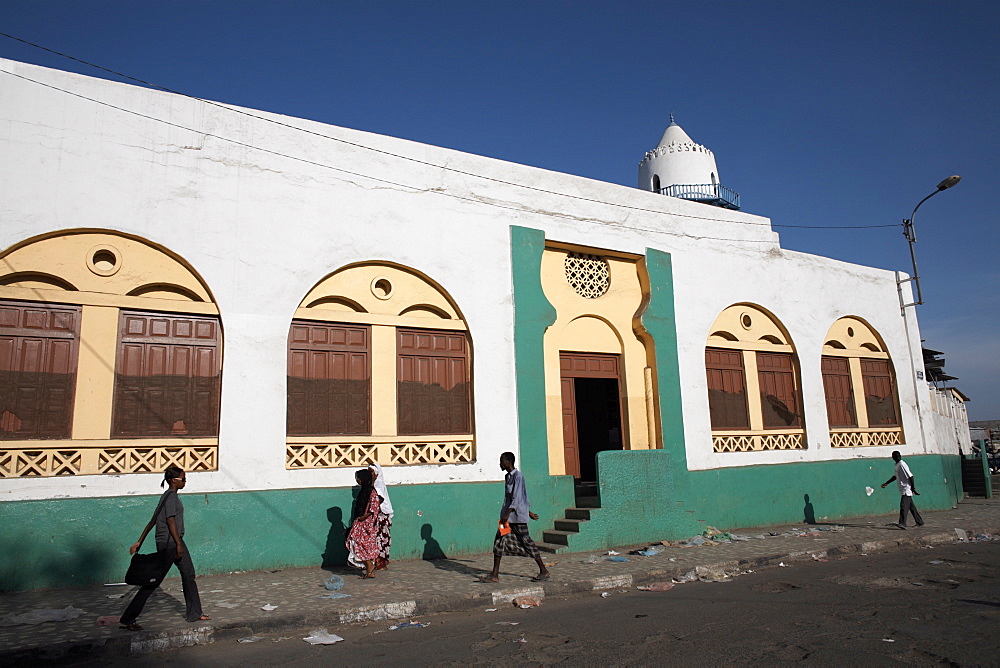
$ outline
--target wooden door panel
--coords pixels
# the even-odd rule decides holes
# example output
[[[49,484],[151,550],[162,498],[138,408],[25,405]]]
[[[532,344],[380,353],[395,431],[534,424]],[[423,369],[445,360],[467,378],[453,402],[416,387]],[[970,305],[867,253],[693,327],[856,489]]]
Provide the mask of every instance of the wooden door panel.
[[[580,460],[577,436],[577,422],[575,398],[574,379],[563,377],[561,381],[561,393],[563,438],[565,469],[566,474],[573,475],[575,479],[580,477]]]

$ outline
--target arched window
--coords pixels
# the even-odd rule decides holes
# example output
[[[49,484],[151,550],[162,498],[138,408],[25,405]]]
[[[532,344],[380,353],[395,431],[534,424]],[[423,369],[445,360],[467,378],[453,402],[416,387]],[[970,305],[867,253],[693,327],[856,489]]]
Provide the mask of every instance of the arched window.
[[[709,335],[705,353],[709,405],[714,451],[721,452],[790,449],[804,449],[806,445],[802,407],[798,381],[798,361],[789,336],[774,317],[754,305],[738,304],[725,309],[716,320]]]
[[[0,477],[44,476],[159,472],[173,463],[188,471],[216,470],[221,380],[221,325],[213,298],[201,279],[182,260],[146,241],[111,231],[67,231],[24,242],[4,253],[0,271],[0,444]]]
[[[661,189],[661,184],[660,179],[658,175],[654,175],[652,181],[652,188],[653,192],[659,193]]]
[[[408,268],[380,263],[365,263],[342,268],[316,285],[301,302],[290,328],[288,347],[287,442],[286,469],[362,466],[372,460],[387,465],[471,463],[475,458],[472,422],[471,347],[464,319],[450,297],[428,278]]]
[[[883,341],[867,323],[856,317],[844,317],[834,323],[827,334],[823,349],[821,364],[832,447],[891,446],[903,444],[898,398],[892,364]]]

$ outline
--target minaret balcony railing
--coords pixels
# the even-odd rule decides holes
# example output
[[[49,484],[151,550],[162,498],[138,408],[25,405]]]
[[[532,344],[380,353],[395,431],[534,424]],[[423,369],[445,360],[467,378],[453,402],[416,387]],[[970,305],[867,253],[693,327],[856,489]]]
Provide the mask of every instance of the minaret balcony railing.
[[[661,188],[658,192],[663,195],[696,201],[734,210],[740,210],[740,194],[720,184],[676,184]]]

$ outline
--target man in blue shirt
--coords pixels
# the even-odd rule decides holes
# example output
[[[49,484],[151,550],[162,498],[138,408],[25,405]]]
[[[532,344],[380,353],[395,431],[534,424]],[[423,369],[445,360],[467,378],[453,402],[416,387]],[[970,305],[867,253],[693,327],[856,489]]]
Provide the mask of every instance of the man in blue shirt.
[[[486,582],[498,582],[500,565],[502,556],[523,556],[533,558],[539,567],[539,574],[532,581],[548,580],[550,575],[542,559],[537,546],[529,535],[527,524],[529,518],[537,521],[538,515],[529,511],[530,504],[527,497],[524,478],[520,471],[515,468],[515,455],[511,452],[505,452],[500,457],[500,468],[505,471],[505,498],[500,514],[500,525],[494,541],[494,563],[492,573],[480,579]]]

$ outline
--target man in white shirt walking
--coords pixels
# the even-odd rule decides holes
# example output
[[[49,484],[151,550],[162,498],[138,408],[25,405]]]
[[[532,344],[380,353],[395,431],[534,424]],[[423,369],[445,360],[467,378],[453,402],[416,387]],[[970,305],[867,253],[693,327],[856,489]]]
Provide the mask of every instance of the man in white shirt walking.
[[[915,480],[908,466],[902,459],[899,451],[892,451],[892,458],[895,463],[895,475],[880,486],[884,488],[893,481],[897,481],[898,486],[901,497],[900,505],[899,522],[894,526],[906,530],[907,513],[911,513],[917,526],[923,526],[924,522],[918,510],[913,502],[913,495],[919,495],[915,488]]]

